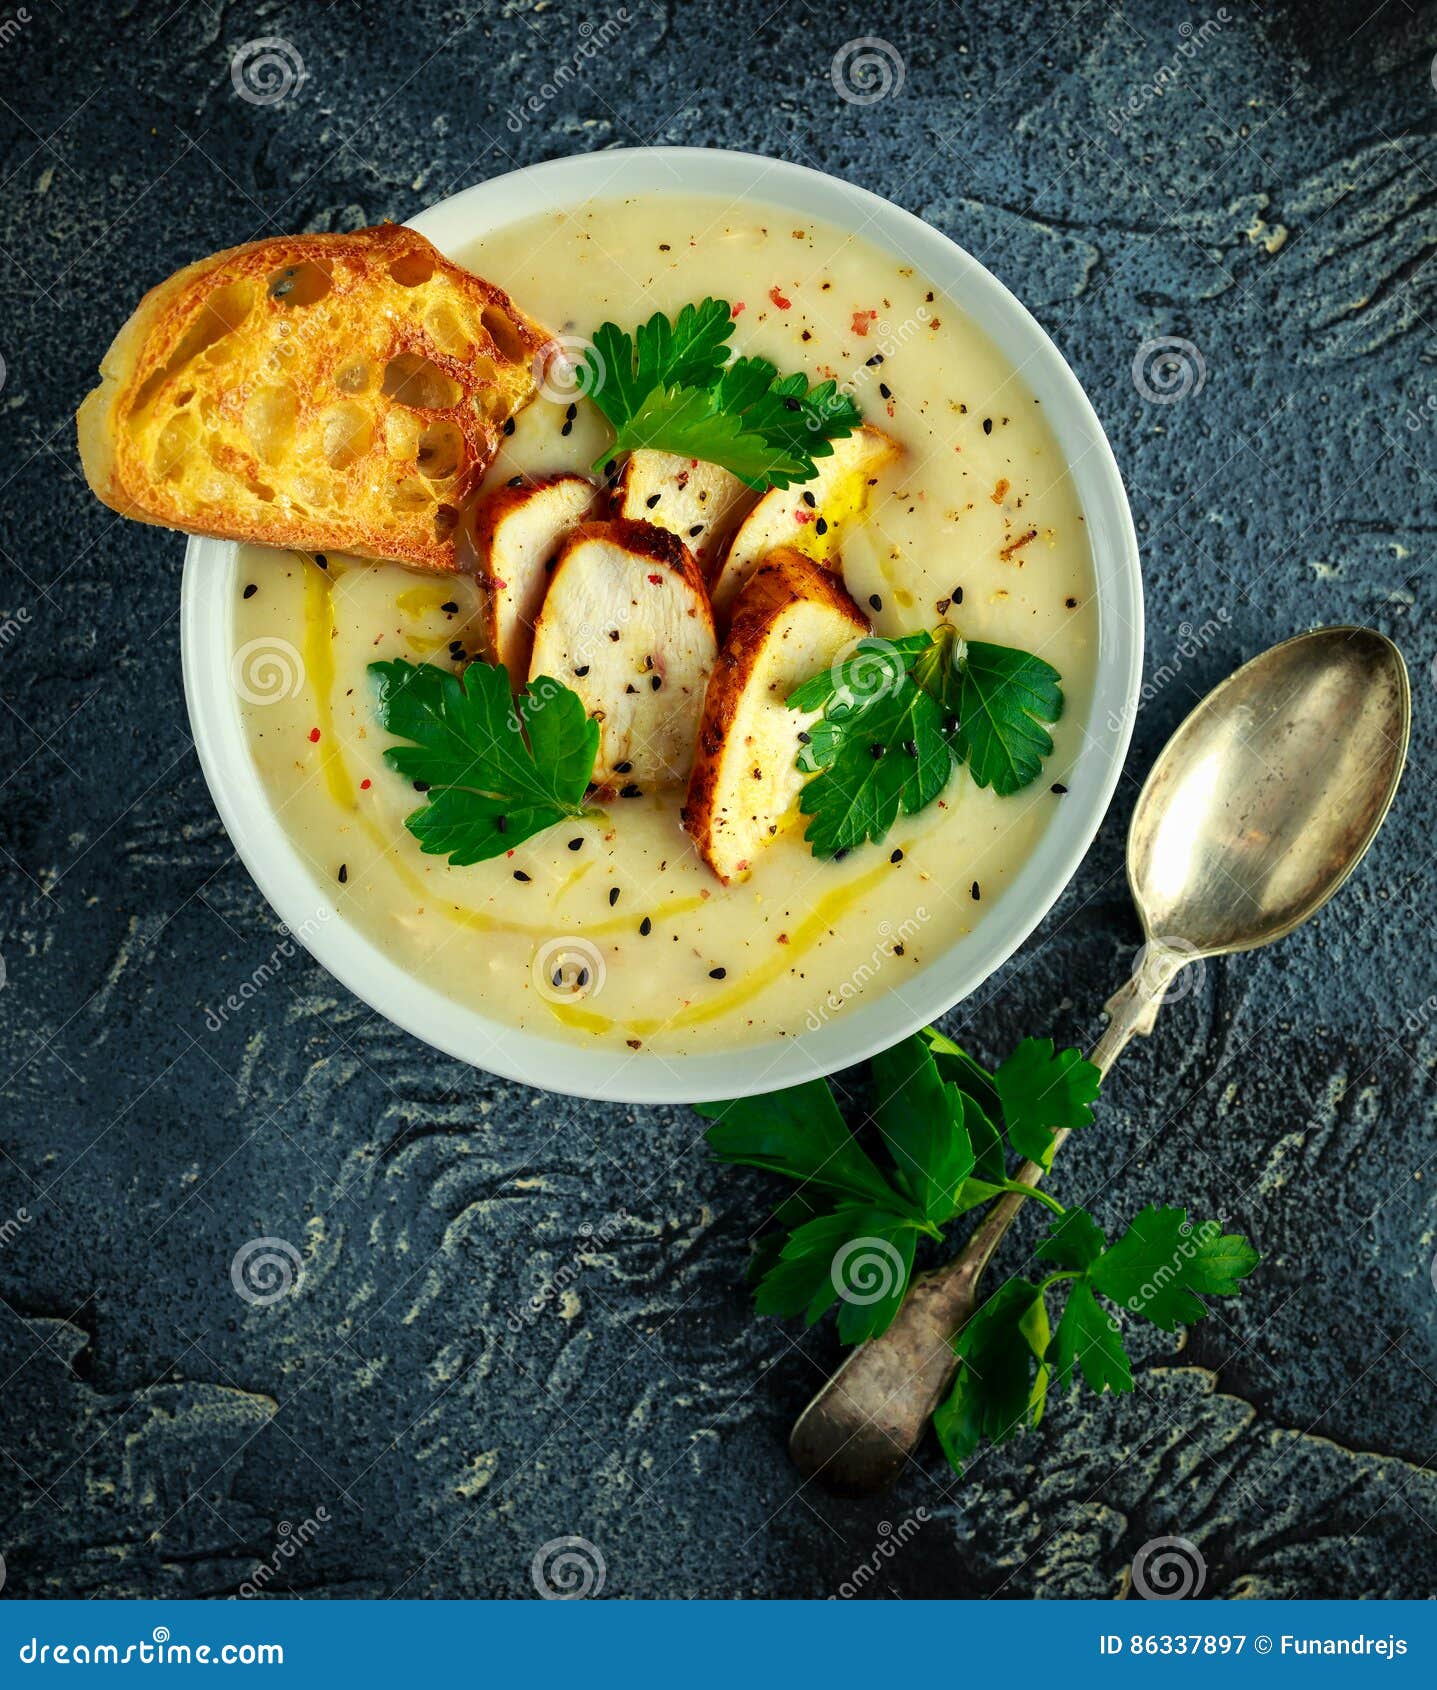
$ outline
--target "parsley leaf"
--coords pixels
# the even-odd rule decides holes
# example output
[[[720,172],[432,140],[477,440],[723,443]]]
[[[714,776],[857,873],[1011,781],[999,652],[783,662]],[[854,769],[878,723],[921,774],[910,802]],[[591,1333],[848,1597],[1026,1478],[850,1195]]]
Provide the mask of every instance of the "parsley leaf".
[[[1166,1331],[1203,1317],[1207,1310],[1197,1294],[1232,1295],[1240,1291],[1239,1281],[1249,1274],[1260,1260],[1257,1252],[1241,1235],[1224,1235],[1218,1223],[1209,1221],[1190,1227],[1184,1208],[1147,1206],[1134,1218],[1127,1230],[1086,1272],[1094,1289]]]
[[[1083,1272],[1101,1256],[1105,1247],[1104,1235],[1090,1214],[1079,1206],[1068,1209],[1052,1223],[1048,1232],[1035,1248],[1035,1255],[1054,1264],[1058,1269]]]
[[[1000,1184],[1006,1175],[1001,1135],[993,1122],[1001,1120],[1001,1103],[991,1074],[974,1058],[935,1028],[929,1027],[922,1032],[933,1053],[936,1066],[944,1080],[956,1085],[966,1098],[965,1121],[975,1155],[974,1173],[983,1181]]]
[[[915,814],[937,798],[949,781],[954,765],[937,704],[907,674],[910,656],[929,642],[927,634],[896,641],[861,639],[850,656],[805,682],[788,698],[790,709],[824,712],[808,727],[809,738],[796,759],[799,770],[817,775],[802,788],[799,808],[811,819],[804,837],[819,858],[884,839],[900,812]]]
[[[1090,1387],[1100,1395],[1105,1389],[1118,1393],[1133,1390],[1133,1376],[1117,1322],[1098,1303],[1087,1283],[1080,1281],[1072,1288],[1054,1337],[1050,1352],[1055,1376],[1060,1386],[1066,1389],[1070,1385],[1075,1361]]]
[[[819,1216],[794,1229],[783,1246],[778,1260],[758,1286],[755,1302],[758,1313],[801,1317],[810,1326],[839,1301],[838,1333],[844,1343],[857,1343],[886,1329],[900,1305],[911,1275],[916,1233],[911,1223],[879,1207],[844,1202],[830,1214]]]
[[[960,1473],[980,1441],[1003,1442],[1022,1426],[1037,1422],[1048,1377],[1043,1361],[1050,1341],[1047,1317],[1039,1287],[1021,1278],[1010,1279],[982,1304],[953,1341],[962,1362],[949,1395],[934,1414],[934,1426],[949,1463]]]
[[[933,1056],[922,1039],[915,1036],[872,1058],[872,1073],[876,1099],[873,1115],[895,1164],[899,1181],[928,1221],[944,1221],[952,1216],[960,1189],[973,1169],[974,1155],[964,1118],[966,1100],[960,1091],[940,1078]]]
[[[862,638],[847,657],[800,685],[787,699],[792,710],[819,713],[797,758],[798,770],[816,776],[801,790],[800,809],[811,818],[805,837],[818,857],[827,857],[885,837],[900,812],[914,814],[940,796],[960,761],[967,761],[975,782],[1005,797],[1033,782],[1054,745],[1036,719],[1057,720],[1063,703],[1057,670],[1028,653],[988,644],[965,644],[950,624],[893,641]]]
[[[672,323],[660,312],[630,334],[610,322],[599,326],[585,355],[580,387],[613,425],[617,437],[599,463],[619,452],[646,448],[699,458],[725,467],[753,488],[785,487],[813,478],[816,459],[832,454],[832,442],[853,433],[863,422],[857,406],[831,379],[812,387],[801,372],[782,376],[768,359],[749,356],[729,362],[733,317],[728,302],[708,298],[698,305],[686,304]]]
[[[467,665],[462,678],[443,668],[397,660],[368,665],[376,687],[378,718],[386,730],[410,744],[388,747],[384,760],[395,772],[432,790],[425,803],[406,818],[406,826],[427,854],[445,855],[455,867],[502,855],[515,844],[565,818],[584,814],[583,799],[597,755],[599,732],[576,693],[547,677],[536,678],[515,700],[504,668],[477,661]]]
[[[733,1164],[743,1164],[823,1186],[851,1199],[872,1202],[901,1214],[916,1212],[906,1198],[900,1195],[854,1138],[841,1117],[827,1081],[817,1080],[762,1096],[695,1106],[698,1113],[716,1122],[704,1136],[716,1159]]]
[[[1016,1152],[1045,1168],[1050,1165],[1055,1130],[1075,1129],[1092,1123],[1092,1105],[1101,1084],[1101,1073],[1072,1047],[1055,1053],[1052,1039],[1027,1038],[1009,1056],[994,1075],[1009,1141]]]
[[[718,381],[729,358],[728,342],[735,324],[728,303],[708,297],[698,305],[686,304],[673,323],[659,311],[630,335],[612,323],[601,324],[584,356],[583,392],[593,401],[621,435],[652,390],[677,386],[705,388]]]
[[[1058,670],[1035,656],[1017,649],[970,641],[961,660],[957,704],[959,750],[977,784],[1005,797],[1032,783],[1040,774],[1043,759],[1052,753],[1054,743],[1042,724],[1058,721],[1064,704]]]

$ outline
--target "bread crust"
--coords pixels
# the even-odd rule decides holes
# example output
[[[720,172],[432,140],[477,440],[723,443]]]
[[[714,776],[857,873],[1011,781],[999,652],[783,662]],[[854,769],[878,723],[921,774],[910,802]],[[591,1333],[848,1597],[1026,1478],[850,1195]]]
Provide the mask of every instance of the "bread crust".
[[[101,384],[86,397],[76,417],[81,459],[89,485],[108,506],[135,520],[224,539],[398,560],[438,571],[458,568],[468,547],[461,520],[498,448],[504,421],[537,391],[533,363],[551,338],[498,288],[449,261],[421,234],[387,223],[350,234],[299,234],[247,243],[191,264],[149,291],[116,336],[101,364]],[[249,404],[261,388],[293,408],[308,456],[310,500],[293,464],[267,461],[251,437]],[[373,439],[362,450],[330,452],[312,432],[337,415],[368,419]],[[406,353],[433,379],[406,397],[382,391],[380,375]],[[173,420],[193,456],[180,475],[163,473],[164,427]],[[426,430],[441,432],[454,465],[448,476],[428,475],[422,461]],[[286,274],[330,284],[313,302],[286,303]],[[369,386],[359,393],[334,384],[346,364],[364,368]]]

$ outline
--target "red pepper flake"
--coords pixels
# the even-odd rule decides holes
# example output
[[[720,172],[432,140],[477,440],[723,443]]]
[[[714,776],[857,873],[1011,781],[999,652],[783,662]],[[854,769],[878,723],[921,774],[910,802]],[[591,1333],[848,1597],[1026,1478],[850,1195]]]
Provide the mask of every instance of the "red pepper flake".
[[[1030,529],[1000,549],[999,556],[1005,561],[1010,561],[1014,554],[1026,546],[1037,537],[1037,529]]]
[[[311,729],[308,737],[311,743],[318,743],[321,737],[321,731],[317,726]]]
[[[877,311],[871,309],[866,311],[862,310],[855,310],[852,315],[851,331],[855,336],[864,337],[868,336],[870,322],[877,320]]]
[[[936,317],[930,320],[930,328],[933,330],[937,330],[941,328],[941,319]]]
[[[817,513],[802,504],[794,510],[795,520],[802,525],[814,521]]]
[[[656,586],[663,584],[663,578],[661,574],[655,573],[650,573],[647,577],[648,581]]]
[[[731,307],[731,317],[735,319],[747,308],[744,301],[735,302]]]
[[[781,310],[787,310],[791,308],[791,301],[781,293],[776,284],[769,291],[769,297],[775,306]]]
[[[360,790],[369,790],[372,785],[371,779],[367,777],[360,782]]]

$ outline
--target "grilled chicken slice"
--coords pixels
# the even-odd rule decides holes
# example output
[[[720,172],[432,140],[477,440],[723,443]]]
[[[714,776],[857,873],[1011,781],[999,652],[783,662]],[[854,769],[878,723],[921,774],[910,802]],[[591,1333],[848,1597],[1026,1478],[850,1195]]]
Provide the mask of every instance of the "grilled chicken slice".
[[[834,444],[833,454],[818,461],[816,474],[808,483],[765,493],[733,534],[717,572],[711,576],[711,596],[716,614],[725,614],[755,567],[777,547],[791,547],[827,567],[836,568],[843,530],[867,509],[871,489],[882,470],[902,456],[898,444],[878,429],[866,425]]]
[[[735,601],[731,626],[708,688],[683,820],[702,857],[724,885],[746,879],[759,852],[789,819],[805,779],[796,767],[800,735],[814,716],[788,708],[786,699],[799,684],[828,665],[851,642],[869,631],[869,622],[835,574],[792,548],[781,548],[759,565]]]
[[[666,530],[644,522],[616,519],[584,523],[564,541],[536,622],[530,676],[549,675],[576,691],[602,730],[593,783],[639,787],[686,780],[693,762],[699,717],[716,652],[712,613],[696,562],[680,540]]]
[[[489,658],[507,668],[517,688],[528,673],[534,626],[562,540],[598,507],[599,489],[579,475],[560,474],[516,487],[503,486],[487,498],[475,517],[476,577],[483,591],[481,617]]]
[[[614,515],[654,523],[679,536],[692,551],[706,579],[733,529],[756,501],[757,495],[740,479],[718,465],[661,451],[641,449],[630,453],[620,474],[614,497]]]

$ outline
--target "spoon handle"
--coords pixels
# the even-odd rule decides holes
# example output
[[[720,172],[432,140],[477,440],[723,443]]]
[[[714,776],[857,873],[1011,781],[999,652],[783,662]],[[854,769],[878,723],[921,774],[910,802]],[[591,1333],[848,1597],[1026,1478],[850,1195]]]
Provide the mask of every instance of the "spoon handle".
[[[950,1340],[977,1308],[979,1279],[1027,1196],[1008,1192],[993,1205],[957,1257],[943,1267],[916,1279],[892,1324],[881,1335],[855,1348],[799,1416],[790,1438],[790,1455],[801,1472],[842,1495],[862,1495],[881,1489],[896,1477],[918,1444],[958,1365]],[[1140,967],[1104,1007],[1111,1020],[1089,1056],[1104,1077],[1132,1036],[1151,1033],[1166,988],[1189,957],[1151,944]],[[1037,1185],[1045,1170],[1029,1160],[1014,1177],[1029,1188]],[[1069,1134],[1061,1130],[1054,1135],[1054,1154]]]

